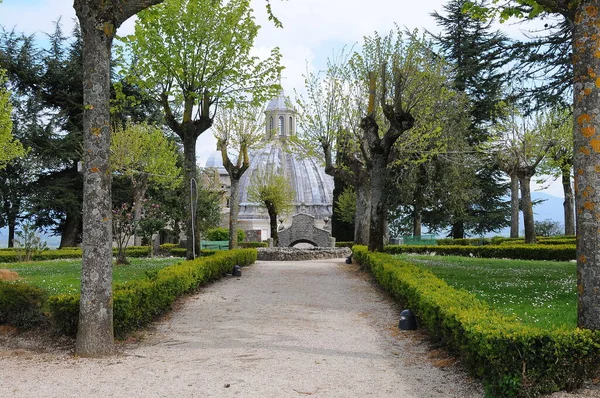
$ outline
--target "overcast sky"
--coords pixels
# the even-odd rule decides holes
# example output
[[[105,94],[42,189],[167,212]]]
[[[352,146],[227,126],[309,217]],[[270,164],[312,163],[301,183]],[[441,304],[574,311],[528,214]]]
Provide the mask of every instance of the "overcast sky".
[[[301,90],[303,85],[303,74],[307,67],[313,71],[323,68],[327,58],[344,46],[351,46],[362,41],[364,35],[371,35],[376,31],[385,34],[393,28],[395,23],[402,27],[438,32],[439,30],[430,14],[437,9],[440,13],[445,0],[367,0],[271,0],[273,11],[283,24],[283,29],[276,28],[267,19],[265,8],[265,0],[251,0],[257,20],[262,27],[255,43],[257,54],[269,54],[271,48],[278,46],[283,54],[282,62],[285,67],[282,84],[287,95],[293,95],[294,89]],[[76,17],[72,5],[72,0],[4,0],[0,5],[0,26],[29,34],[35,34],[41,41],[45,38],[44,32],[52,32],[53,22],[61,18],[65,33],[69,33]],[[207,158],[216,148],[216,142],[208,130],[198,139],[197,152],[199,165],[203,165]],[[506,24],[500,27],[511,36],[522,36],[520,32],[524,27]],[[132,17],[116,32],[120,35],[132,34],[134,21]],[[555,184],[547,193],[558,196],[563,196],[559,184]]]

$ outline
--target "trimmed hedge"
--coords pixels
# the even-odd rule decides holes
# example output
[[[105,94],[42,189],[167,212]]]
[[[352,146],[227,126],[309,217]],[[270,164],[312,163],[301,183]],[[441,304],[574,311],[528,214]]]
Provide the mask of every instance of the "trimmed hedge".
[[[353,257],[358,263],[371,271],[382,287],[403,300],[405,304],[415,312],[420,322],[430,333],[433,339],[458,353],[471,373],[483,379],[487,397],[530,397],[561,390],[572,390],[578,387],[597,370],[600,364],[600,332],[576,329],[572,330],[544,330],[526,326],[514,319],[500,314],[468,292],[454,289],[428,271],[384,253],[371,253],[363,246],[353,246]]]
[[[48,296],[45,291],[39,288],[23,283],[19,281],[15,282],[10,282],[0,281],[0,324],[8,324],[16,327],[19,329],[27,329],[40,324],[44,319],[42,311],[42,305]]]
[[[422,254],[433,253],[441,255],[451,255],[466,256],[486,258],[504,258],[530,260],[570,261],[576,259],[576,250],[575,245],[528,245],[523,244],[519,245],[459,246],[420,246],[398,245],[389,245],[384,248],[385,252],[391,254],[414,253]]]
[[[219,251],[208,257],[200,257],[194,260],[186,261],[166,267],[156,272],[148,273],[148,280],[134,281],[115,286],[113,293],[114,327],[115,335],[120,338],[152,321],[157,316],[167,311],[179,296],[193,291],[202,285],[219,278],[232,270],[234,265],[246,266],[255,262],[257,257],[257,251],[253,249],[241,249],[230,251]],[[50,318],[57,329],[64,334],[72,335],[76,334],[79,308],[79,295],[56,295],[50,297],[47,302],[48,311]]]
[[[502,245],[525,244],[525,238],[514,238],[494,237],[492,238],[475,238],[453,239],[451,238],[437,239],[437,245],[442,246],[472,246],[495,245]],[[537,237],[537,244],[548,245],[575,244],[577,239],[573,236],[561,236],[559,237]]]
[[[343,241],[339,242],[336,241],[335,246],[336,248],[345,247],[351,248],[354,246],[354,242],[350,241],[346,242]]]
[[[82,258],[82,252],[81,248],[65,248],[67,249],[46,250],[32,256],[32,260],[42,261],[60,259]],[[126,248],[126,257],[147,257],[150,253],[150,247],[146,246],[134,246]],[[11,263],[20,261],[18,256],[14,250],[0,251],[0,263]],[[113,249],[113,255],[116,255],[118,249]]]

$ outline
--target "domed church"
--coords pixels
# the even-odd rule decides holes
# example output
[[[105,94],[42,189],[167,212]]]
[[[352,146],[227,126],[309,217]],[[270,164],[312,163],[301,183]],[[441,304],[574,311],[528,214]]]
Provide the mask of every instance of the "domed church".
[[[286,176],[295,192],[295,199],[290,214],[278,216],[283,222],[283,226],[287,227],[291,224],[292,216],[299,213],[309,214],[314,217],[316,226],[320,228],[327,227],[332,215],[333,191],[333,177],[325,174],[323,162],[319,159],[302,154],[302,149],[295,146],[288,138],[296,135],[296,111],[287,106],[288,102],[283,91],[278,96],[270,101],[265,111],[265,141],[249,153],[250,161],[249,169],[245,172],[240,181],[240,210],[238,220],[238,227],[254,235],[255,239],[263,240],[270,237],[269,219],[267,212],[256,203],[250,202],[248,198],[248,189],[255,173],[261,173],[268,169],[274,170],[278,174]],[[208,158],[205,168],[214,170],[219,173],[222,185],[226,190],[230,185],[228,175],[222,164],[220,152],[216,151]],[[226,226],[229,207],[223,209],[224,222]]]

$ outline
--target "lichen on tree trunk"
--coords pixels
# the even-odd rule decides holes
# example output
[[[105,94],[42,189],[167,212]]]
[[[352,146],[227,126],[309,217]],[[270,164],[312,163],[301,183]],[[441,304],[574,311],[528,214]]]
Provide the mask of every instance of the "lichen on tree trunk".
[[[110,52],[112,36],[97,28],[106,22],[98,18],[99,11],[94,9],[88,2],[75,0],[75,6],[80,23],[83,42],[84,98],[84,168],[83,213],[83,263],[81,281],[80,311],[76,347],[76,354],[82,356],[96,356],[114,353],[112,293],[112,241],[111,176],[109,165],[110,131],[109,122],[110,78]]]
[[[590,329],[600,329],[600,236],[598,232],[600,228],[600,166],[600,112],[599,108],[600,86],[600,61],[597,37],[600,37],[600,0],[580,2],[576,9],[573,38],[574,88],[574,158],[575,194],[577,241],[577,274],[578,302],[578,327]]]

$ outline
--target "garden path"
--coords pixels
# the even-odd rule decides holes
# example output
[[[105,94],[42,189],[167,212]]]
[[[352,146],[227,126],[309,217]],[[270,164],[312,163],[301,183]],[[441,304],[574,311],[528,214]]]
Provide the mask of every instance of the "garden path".
[[[245,269],[241,278],[228,277],[204,288],[197,294],[182,300],[173,312],[134,339],[120,344],[121,355],[102,359],[73,358],[67,351],[37,352],[0,346],[0,397],[303,397],[479,397],[483,395],[480,386],[468,378],[441,350],[432,350],[420,331],[402,332],[397,329],[399,314],[398,306],[371,283],[367,275],[354,265],[346,265],[343,259],[296,262],[259,262]]]

